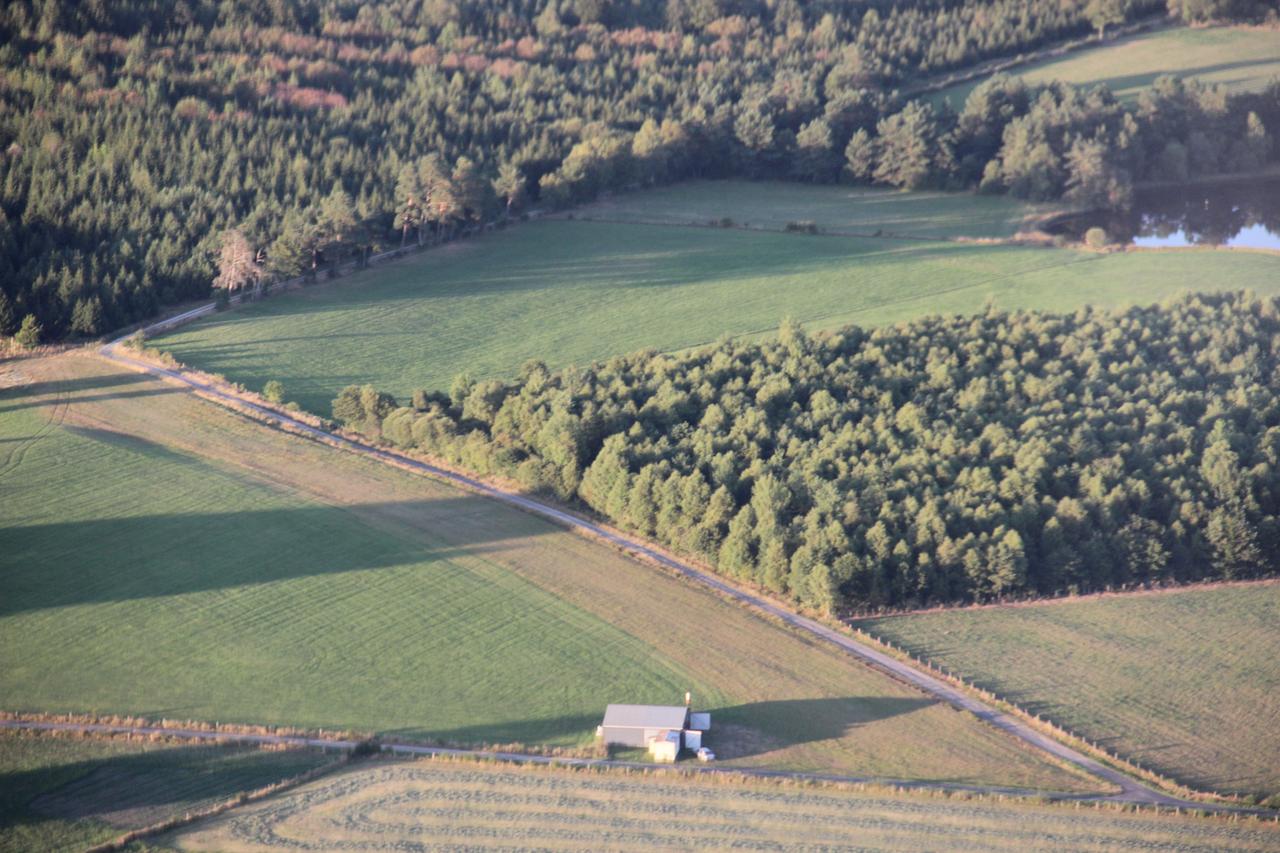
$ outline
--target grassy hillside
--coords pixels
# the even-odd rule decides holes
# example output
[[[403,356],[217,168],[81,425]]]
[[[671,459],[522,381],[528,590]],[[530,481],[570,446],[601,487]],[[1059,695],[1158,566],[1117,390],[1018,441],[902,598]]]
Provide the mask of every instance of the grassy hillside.
[[[1075,788],[1080,781],[974,720],[697,588],[530,516],[409,474],[274,432],[162,384],[78,355],[10,363],[6,382],[23,384],[0,393],[0,530],[0,705],[14,710],[82,711],[360,729],[465,742],[589,743],[607,702],[677,702],[687,690],[716,715],[716,747],[728,762],[899,777]]]
[[[81,850],[133,830],[229,800],[239,793],[257,789],[336,760],[317,750],[266,751],[253,748],[218,746],[187,746],[129,741],[62,737],[0,731],[0,852],[24,853],[35,850]]]
[[[1149,849],[1265,851],[1280,845],[1280,827],[1270,823],[1162,816],[1004,802],[970,801],[752,784],[729,784],[667,776],[651,777],[424,761],[410,764],[384,764],[338,774],[158,840],[181,850],[272,851],[354,847],[388,849],[453,848],[484,849],[802,849],[1031,851]]]
[[[1185,28],[1180,27],[1126,37],[1111,43],[1012,69],[1009,73],[1035,83],[1059,80],[1085,86],[1105,83],[1123,100],[1132,101],[1159,76],[1164,74],[1197,79],[1204,83],[1224,86],[1231,91],[1258,91],[1280,74],[1280,30],[1240,27]],[[972,80],[930,95],[930,99],[939,103],[947,97],[958,110],[981,80]]]
[[[1076,601],[922,614],[862,622],[863,628],[941,663],[1043,715],[1167,775],[1204,789],[1272,794],[1280,791],[1280,666],[1280,583],[1261,584],[1087,599]]]
[[[740,335],[772,330],[787,314],[814,327],[892,323],[924,314],[979,311],[989,299],[1004,307],[1070,309],[1086,303],[1114,305],[1151,302],[1188,289],[1280,288],[1280,259],[1266,255],[1217,252],[1100,255],[1066,250],[916,241],[750,233],[735,230],[559,221],[536,222],[406,259],[300,293],[290,293],[220,315],[161,338],[157,344],[190,365],[221,373],[258,390],[271,378],[283,380],[288,398],[325,415],[336,392],[349,382],[370,383],[405,397],[415,388],[445,389],[456,374],[467,371],[479,377],[512,376],[526,359],[540,358],[554,367],[581,363],[647,347],[668,351],[711,341],[726,333]]]
[[[622,193],[573,211],[574,217],[633,222],[709,225],[729,218],[735,226],[783,230],[791,222],[813,221],[822,231],[901,236],[936,239],[1009,237],[1019,231],[1027,217],[1043,213],[1052,206],[1020,201],[1009,196],[948,192],[904,192],[888,189],[766,181],[717,180],[688,182],[636,192]]]

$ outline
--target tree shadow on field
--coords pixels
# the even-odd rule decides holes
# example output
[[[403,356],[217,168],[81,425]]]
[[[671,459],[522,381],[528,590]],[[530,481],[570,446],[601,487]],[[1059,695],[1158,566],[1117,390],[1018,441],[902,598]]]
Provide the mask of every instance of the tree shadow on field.
[[[138,600],[349,572],[422,564],[423,582],[430,584],[431,572],[451,569],[430,563],[505,549],[503,541],[521,539],[554,529],[544,525],[494,523],[494,503],[478,496],[461,495],[438,500],[357,503],[343,508],[326,505],[181,513],[148,513],[129,517],[19,525],[0,529],[0,616],[67,606]],[[125,512],[138,502],[138,495],[123,493],[116,504]],[[173,454],[190,466],[200,463]],[[399,526],[407,535],[395,535]]]
[[[802,744],[841,739],[859,728],[935,705],[938,701],[921,697],[855,696],[851,697],[761,701],[711,710],[712,727],[704,742],[716,752],[718,759],[746,758]]]
[[[152,380],[141,374],[115,374],[109,375],[80,377],[72,379],[46,380],[0,389],[0,414],[58,403],[63,395],[72,395],[69,402],[76,403],[153,396],[175,393],[178,389],[170,386],[160,385],[149,388],[122,389]],[[86,394],[95,390],[102,393]]]
[[[145,752],[62,763],[55,759],[41,767],[0,773],[0,828],[19,829],[25,825],[39,837],[37,826],[47,820],[103,822],[118,829],[134,828],[164,820],[204,803],[217,802],[296,774],[329,760],[318,750],[265,751],[251,747],[228,745],[194,745],[157,748]],[[29,738],[32,744],[54,739],[42,735]]]
[[[1130,89],[1146,88],[1152,86],[1157,78],[1170,73],[1166,71],[1155,71],[1101,79],[1097,82],[1104,83],[1114,92],[1124,91]],[[1177,76],[1187,79],[1228,71],[1251,69],[1263,64],[1264,60],[1259,59],[1213,64],[1178,70]]]

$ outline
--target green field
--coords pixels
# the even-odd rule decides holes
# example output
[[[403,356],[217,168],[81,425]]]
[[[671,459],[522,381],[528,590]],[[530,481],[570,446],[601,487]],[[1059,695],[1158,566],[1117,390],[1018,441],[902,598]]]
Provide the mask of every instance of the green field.
[[[951,192],[907,192],[885,189],[772,181],[715,180],[693,181],[636,192],[621,193],[574,210],[573,217],[624,222],[678,225],[719,223],[727,217],[739,227],[783,230],[790,222],[813,222],[822,232],[889,235],[932,239],[1009,237],[1021,230],[1026,220],[1049,211],[1055,206],[1021,201],[1009,196]]]
[[[724,334],[744,335],[772,330],[787,314],[815,328],[892,323],[930,313],[970,313],[992,300],[1000,306],[1071,310],[1086,303],[1116,305],[1153,302],[1185,290],[1252,288],[1280,293],[1280,258],[1261,254],[1218,252],[1096,254],[1059,249],[747,232],[735,230],[543,220],[417,255],[334,282],[279,296],[211,318],[158,339],[157,344],[191,366],[220,373],[257,391],[271,378],[284,381],[287,398],[326,416],[332,399],[345,384],[367,382],[406,398],[414,388],[443,389],[462,371],[481,377],[511,377],[525,360],[539,357],[554,367],[583,363],[647,347],[671,351],[714,340]]]
[[[229,800],[241,792],[254,790],[336,760],[317,750],[266,751],[253,748],[221,746],[180,746],[171,744],[44,735],[0,731],[0,851],[18,853],[33,851],[81,850],[131,831]]]
[[[412,763],[387,763],[340,773],[158,839],[157,844],[184,850],[261,851],[333,849],[555,849],[560,850],[775,849],[1106,851],[1125,849],[1268,851],[1280,846],[1280,827],[1273,823],[1151,815],[1079,808],[742,783],[730,784],[688,779],[423,761]]]
[[[727,763],[911,778],[1077,789],[1092,786],[983,724],[696,587],[529,515],[409,474],[273,431],[165,385],[86,357],[70,355],[1,365],[14,387],[0,393],[0,579],[0,707],[16,711],[74,711],[362,730],[467,743],[589,744],[607,702],[671,703],[692,689],[698,705],[716,714],[716,748]]]
[[[945,665],[1025,707],[1164,774],[1201,789],[1269,795],[1280,792],[1280,606],[1280,583],[1246,585],[933,613],[863,621],[863,628]]]
[[[1280,76],[1280,30],[1242,27],[1185,28],[1179,27],[1125,37],[1106,45],[1072,52],[1066,55],[1014,68],[1006,73],[1021,77],[1031,83],[1046,83],[1057,79],[1084,87],[1105,83],[1122,100],[1133,101],[1162,74],[1197,79],[1206,84],[1222,85],[1230,91],[1258,91]],[[958,111],[970,92],[980,83],[980,79],[965,82],[928,95],[936,104],[948,97]]]

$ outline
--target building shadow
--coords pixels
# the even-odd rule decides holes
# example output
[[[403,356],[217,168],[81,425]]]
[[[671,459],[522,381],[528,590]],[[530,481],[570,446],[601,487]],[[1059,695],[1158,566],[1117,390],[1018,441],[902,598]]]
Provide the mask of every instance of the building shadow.
[[[855,729],[935,705],[938,701],[922,697],[852,696],[850,697],[772,700],[711,709],[712,726],[704,743],[715,751],[719,759],[745,758],[808,743],[841,739]]]

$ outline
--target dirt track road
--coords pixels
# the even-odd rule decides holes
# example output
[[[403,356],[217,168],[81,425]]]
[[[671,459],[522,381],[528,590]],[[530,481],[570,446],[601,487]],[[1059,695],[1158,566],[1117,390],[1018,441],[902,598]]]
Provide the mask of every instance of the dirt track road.
[[[523,495],[508,492],[471,477],[319,429],[279,411],[257,405],[177,370],[164,368],[130,356],[120,348],[122,338],[100,347],[100,355],[115,362],[182,385],[210,400],[241,409],[247,409],[268,420],[286,425],[289,429],[343,449],[436,478],[544,518],[591,538],[600,540],[677,573],[837,647],[856,658],[961,709],[1035,748],[1080,769],[1100,780],[1119,788],[1119,792],[1098,799],[1167,807],[1206,808],[1203,803],[1181,799],[1147,787],[1135,779],[1041,733],[1016,718],[912,666],[825,625],[737,587],[716,576],[668,556],[657,547],[609,529],[587,519]],[[147,327],[147,333],[164,329],[214,310],[210,304]],[[448,751],[424,747],[439,754]]]

